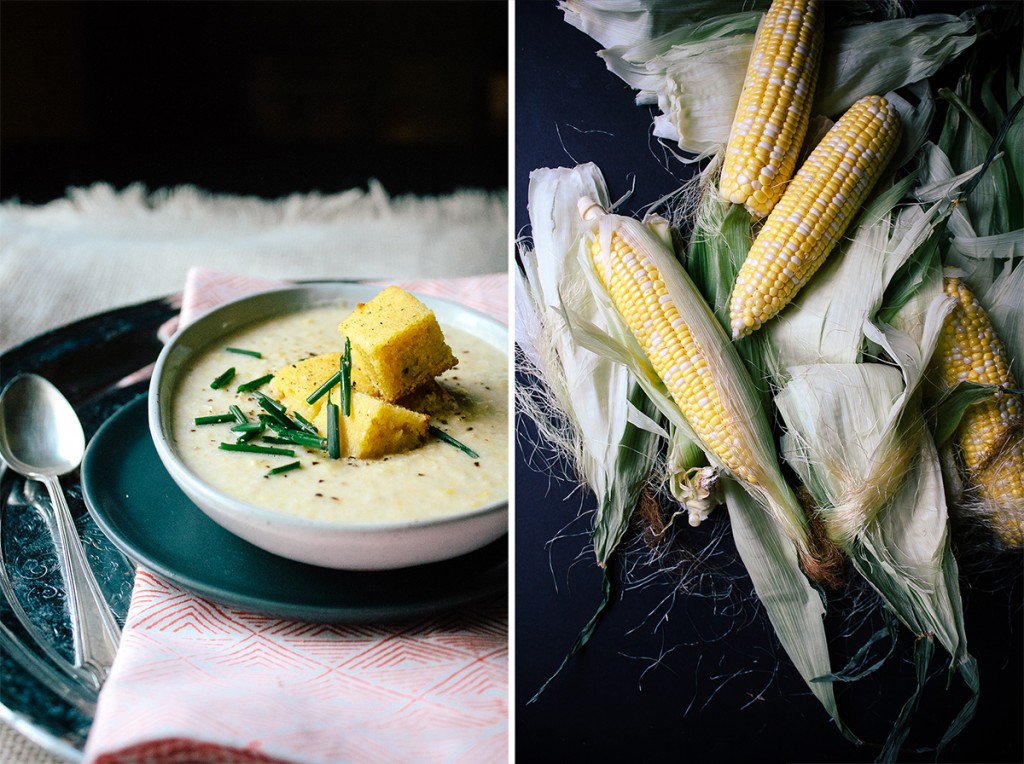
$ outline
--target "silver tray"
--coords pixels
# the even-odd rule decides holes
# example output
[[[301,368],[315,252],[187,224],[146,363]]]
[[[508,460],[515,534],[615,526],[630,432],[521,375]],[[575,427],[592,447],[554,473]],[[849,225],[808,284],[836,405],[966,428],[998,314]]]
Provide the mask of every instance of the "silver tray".
[[[61,685],[61,671],[53,656],[72,658],[72,643],[64,592],[50,527],[38,506],[50,502],[40,485],[22,478],[0,464],[0,713],[0,717],[43,748],[68,761],[79,761],[92,720],[95,699],[74,691],[70,682]],[[0,354],[0,389],[18,373],[33,372],[48,378],[66,395],[81,417],[87,440],[113,414],[148,389],[149,368],[162,347],[157,330],[180,311],[180,297],[172,296],[102,313],[48,332]],[[134,580],[135,566],[115,548],[94,523],[84,504],[79,473],[75,471],[62,480],[87,556],[117,618],[123,624]],[[29,663],[37,663],[51,672],[27,670]]]

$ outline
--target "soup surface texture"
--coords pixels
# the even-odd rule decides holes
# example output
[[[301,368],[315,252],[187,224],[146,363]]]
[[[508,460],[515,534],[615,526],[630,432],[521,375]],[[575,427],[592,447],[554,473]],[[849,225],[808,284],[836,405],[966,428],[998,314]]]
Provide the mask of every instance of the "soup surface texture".
[[[254,395],[237,392],[237,387],[306,357],[342,350],[343,340],[337,325],[356,305],[345,303],[310,309],[258,322],[205,349],[184,372],[172,400],[174,449],[185,464],[207,483],[247,503],[296,516],[349,524],[387,524],[427,520],[460,514],[508,500],[508,371],[506,351],[460,329],[441,324],[447,342],[458,359],[458,365],[437,379],[446,392],[447,403],[433,415],[430,423],[476,452],[476,458],[432,436],[423,447],[377,459],[330,459],[326,452],[297,446],[273,445],[294,450],[293,457],[222,450],[219,444],[234,442],[239,434],[231,431],[234,422],[206,425],[195,425],[195,418],[225,413],[235,404],[254,422],[264,410]],[[209,384],[232,366],[236,371],[230,383],[216,390]],[[270,470],[298,460],[302,467],[271,475]],[[260,358],[230,351],[227,347],[259,352]],[[251,443],[270,446],[258,437]]]

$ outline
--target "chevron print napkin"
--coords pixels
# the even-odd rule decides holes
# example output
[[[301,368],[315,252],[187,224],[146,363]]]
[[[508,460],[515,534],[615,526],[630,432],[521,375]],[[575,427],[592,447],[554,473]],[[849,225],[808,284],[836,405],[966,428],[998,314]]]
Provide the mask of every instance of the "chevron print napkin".
[[[323,624],[277,619],[214,603],[185,592],[146,569],[139,569],[119,652],[100,698],[84,756],[88,764],[236,762],[444,762],[476,764],[508,761],[508,618],[504,603],[491,602],[397,625]],[[394,282],[409,290],[455,300],[507,321],[508,275]],[[184,324],[228,299],[280,283],[195,268],[188,275],[180,320]]]

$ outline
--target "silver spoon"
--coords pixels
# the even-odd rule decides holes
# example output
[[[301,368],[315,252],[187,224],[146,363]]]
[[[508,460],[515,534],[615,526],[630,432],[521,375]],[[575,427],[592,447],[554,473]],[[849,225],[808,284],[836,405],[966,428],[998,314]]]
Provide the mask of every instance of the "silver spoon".
[[[0,455],[12,469],[24,476],[40,481],[47,487],[56,516],[59,557],[67,586],[67,596],[73,635],[75,666],[97,689],[105,680],[119,643],[120,630],[89,565],[58,478],[78,467],[84,454],[85,440],[81,424],[72,406],[56,387],[45,379],[35,374],[22,374],[15,377],[0,395]]]

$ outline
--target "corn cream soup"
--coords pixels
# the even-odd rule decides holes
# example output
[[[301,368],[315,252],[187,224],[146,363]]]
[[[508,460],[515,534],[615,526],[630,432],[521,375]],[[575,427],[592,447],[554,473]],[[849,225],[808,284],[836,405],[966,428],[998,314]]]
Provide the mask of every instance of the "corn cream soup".
[[[236,442],[235,422],[195,425],[195,418],[223,414],[236,404],[251,422],[266,412],[254,395],[236,392],[239,385],[275,372],[291,363],[320,354],[338,352],[344,341],[337,324],[356,306],[348,305],[313,308],[257,323],[204,350],[182,374],[172,402],[173,448],[187,467],[208,484],[247,503],[296,516],[347,523],[389,523],[440,518],[508,500],[508,377],[506,352],[462,330],[442,325],[444,336],[458,360],[458,366],[442,374],[430,398],[431,424],[477,453],[475,457],[433,436],[421,447],[376,459],[330,458],[325,451],[264,441],[275,434],[270,429],[249,443],[294,450],[294,457],[222,450],[219,444]],[[217,390],[210,384],[232,367],[236,370],[232,380]],[[274,474],[269,471],[298,460],[302,467]],[[226,348],[256,351],[260,358],[230,351]],[[264,384],[259,391],[270,393],[270,385]]]

